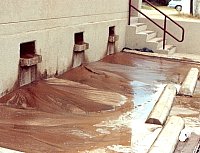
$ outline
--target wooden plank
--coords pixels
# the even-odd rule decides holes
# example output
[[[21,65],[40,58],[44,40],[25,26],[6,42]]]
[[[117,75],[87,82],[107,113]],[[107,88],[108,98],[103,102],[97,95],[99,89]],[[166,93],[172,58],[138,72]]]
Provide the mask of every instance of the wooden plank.
[[[190,138],[185,142],[179,142],[174,153],[193,153],[193,152],[199,141],[200,137],[200,136],[199,136],[194,133],[192,133]]]

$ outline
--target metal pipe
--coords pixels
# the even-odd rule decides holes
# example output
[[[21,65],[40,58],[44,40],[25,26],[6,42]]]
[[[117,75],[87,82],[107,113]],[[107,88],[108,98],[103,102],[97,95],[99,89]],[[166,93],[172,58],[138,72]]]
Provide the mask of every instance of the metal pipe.
[[[131,17],[131,0],[129,0],[129,14],[128,21],[128,25],[130,25]]]
[[[167,26],[166,28],[167,24],[166,26],[167,22],[167,17],[165,15],[164,24],[164,29],[163,42],[163,51],[165,48],[165,44],[166,34],[166,30]]]

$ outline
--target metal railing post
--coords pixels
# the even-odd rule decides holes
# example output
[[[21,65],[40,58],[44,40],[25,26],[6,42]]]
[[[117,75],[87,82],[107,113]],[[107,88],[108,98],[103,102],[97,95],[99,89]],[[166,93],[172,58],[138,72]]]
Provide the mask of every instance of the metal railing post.
[[[165,44],[166,34],[167,34],[177,41],[179,42],[183,42],[184,41],[185,31],[183,27],[178,23],[165,14],[153,5],[152,3],[148,2],[148,0],[142,0],[145,2],[156,10],[165,17],[164,22],[164,29],[163,26],[160,25],[154,21],[149,17],[138,9],[138,8],[131,4],[131,0],[129,0],[129,25],[131,21],[130,18],[131,20],[131,10],[132,8],[141,14],[145,17],[150,21],[156,25],[158,27],[164,32],[163,39],[163,49],[165,49]],[[171,22],[178,26],[182,31],[182,37],[183,38],[179,39],[176,37],[171,33],[167,31],[167,19]]]
[[[165,48],[165,43],[166,35],[167,21],[167,17],[165,15],[164,24],[164,29],[163,42],[163,51]]]
[[[129,0],[129,14],[128,21],[128,25],[130,25],[131,17],[131,0]]]

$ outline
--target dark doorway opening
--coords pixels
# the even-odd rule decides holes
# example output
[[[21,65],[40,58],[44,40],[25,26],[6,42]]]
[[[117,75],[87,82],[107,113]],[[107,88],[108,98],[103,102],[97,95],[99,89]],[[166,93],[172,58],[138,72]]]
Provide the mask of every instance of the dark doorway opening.
[[[22,86],[30,83],[36,80],[37,76],[37,65],[33,65],[31,66],[20,66],[19,71],[19,85]],[[29,42],[21,43],[20,46],[20,57],[21,59],[32,60],[32,59],[35,55],[36,54],[35,41],[31,41]]]
[[[109,36],[114,36],[115,34],[115,26],[111,26],[113,27],[109,27]]]
[[[79,32],[81,33],[75,33],[74,38],[75,44],[83,44],[84,43],[84,39],[83,32]]]
[[[35,41],[30,41],[32,42],[21,43],[20,46],[20,58],[30,58],[34,57],[35,53]]]

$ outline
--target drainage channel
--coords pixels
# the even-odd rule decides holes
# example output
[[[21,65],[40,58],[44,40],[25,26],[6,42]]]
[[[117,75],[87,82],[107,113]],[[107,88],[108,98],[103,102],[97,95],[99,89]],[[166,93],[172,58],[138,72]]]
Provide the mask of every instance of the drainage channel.
[[[200,153],[200,138],[198,142],[198,143],[193,152],[194,153]]]

